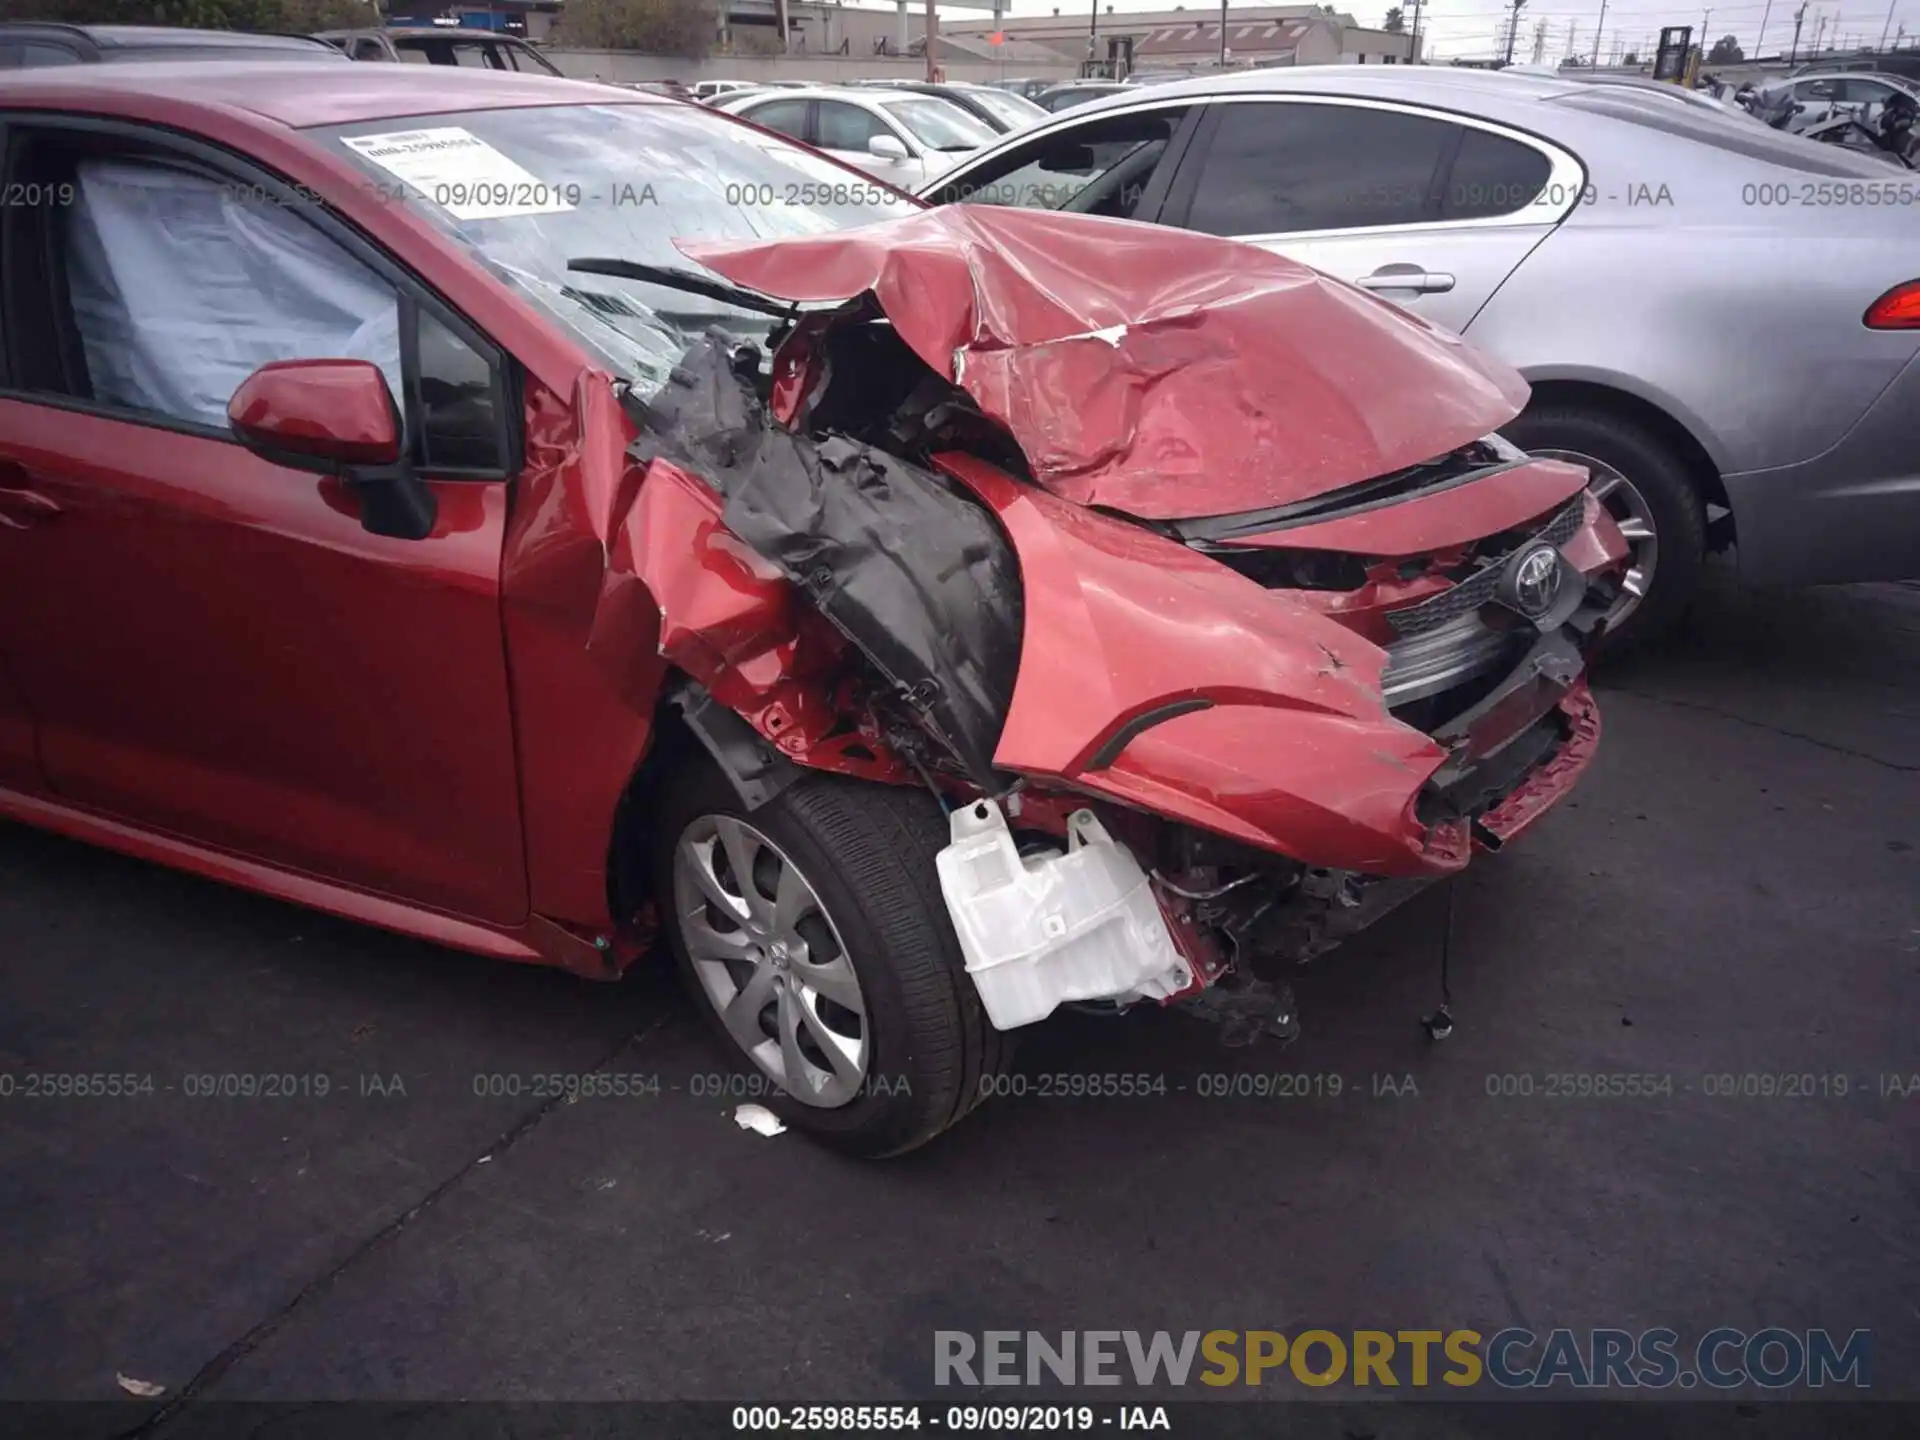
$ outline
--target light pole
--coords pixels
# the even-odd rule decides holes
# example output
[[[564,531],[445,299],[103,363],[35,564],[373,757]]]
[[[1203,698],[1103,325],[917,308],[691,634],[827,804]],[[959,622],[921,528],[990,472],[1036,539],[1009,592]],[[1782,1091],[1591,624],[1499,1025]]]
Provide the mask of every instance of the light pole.
[[[1227,30],[1228,0],[1221,0],[1219,58],[1219,68],[1223,73],[1227,64]]]
[[[1764,53],[1764,37],[1770,13],[1772,0],[1767,0],[1756,41],[1756,46],[1753,59],[1757,62]]]
[[[1892,24],[1894,10],[1897,0],[1890,0],[1889,8],[1878,48],[1882,50],[1886,49],[1887,36]]]
[[[1806,7],[1806,0],[1802,0],[1800,7],[1794,14],[1794,30],[1788,62],[1791,67],[1797,58],[1797,48],[1802,28]]]
[[[1591,66],[1597,68],[1602,34],[1606,10],[1606,0],[1601,0],[1599,19],[1596,28]]]

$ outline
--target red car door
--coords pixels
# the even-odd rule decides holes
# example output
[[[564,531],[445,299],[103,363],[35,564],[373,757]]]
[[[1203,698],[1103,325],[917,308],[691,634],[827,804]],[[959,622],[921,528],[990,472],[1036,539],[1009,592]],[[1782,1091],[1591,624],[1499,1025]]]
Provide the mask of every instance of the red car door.
[[[44,781],[56,799],[280,866],[498,924],[524,919],[528,905],[498,584],[511,464],[504,358],[355,237],[285,203],[246,203],[247,189],[179,169],[159,135],[116,154],[54,124],[13,131],[9,174],[57,177],[68,203],[0,216],[8,372],[0,400],[0,479],[26,523],[0,527],[0,653],[36,721]],[[434,533],[419,542],[367,534],[352,495],[336,480],[275,465],[239,446],[220,424],[235,377],[270,359],[333,358],[350,345],[380,362],[404,393],[407,433],[440,506]],[[5,763],[10,707],[0,684],[0,765]]]

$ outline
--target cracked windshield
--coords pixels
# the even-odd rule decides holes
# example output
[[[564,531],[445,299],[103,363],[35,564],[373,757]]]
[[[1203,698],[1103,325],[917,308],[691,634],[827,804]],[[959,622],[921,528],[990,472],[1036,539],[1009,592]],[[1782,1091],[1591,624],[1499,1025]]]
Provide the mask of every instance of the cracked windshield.
[[[318,134],[359,166],[381,193],[411,203],[474,251],[483,264],[534,298],[645,394],[658,388],[687,349],[712,327],[761,343],[774,322],[744,306],[655,282],[568,271],[570,260],[616,259],[684,272],[693,282],[719,280],[674,247],[675,238],[771,238],[809,235],[897,218],[916,206],[886,185],[716,115],[658,103],[483,110],[325,128]]]

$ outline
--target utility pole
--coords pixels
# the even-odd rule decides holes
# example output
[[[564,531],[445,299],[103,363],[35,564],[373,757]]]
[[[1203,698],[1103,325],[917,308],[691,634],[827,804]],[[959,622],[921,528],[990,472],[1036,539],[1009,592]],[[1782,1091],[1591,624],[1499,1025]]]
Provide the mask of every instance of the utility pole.
[[[1096,53],[1098,9],[1099,0],[1090,0],[1090,18],[1086,73],[1090,76],[1094,73]],[[930,7],[934,0],[929,0]]]
[[[1220,27],[1220,35],[1218,67],[1223,74],[1227,67],[1228,49],[1227,32],[1228,12],[1228,0],[1221,0]]]
[[[1890,0],[1889,8],[1878,48],[1885,50],[1888,32],[1892,25],[1894,9],[1898,0]]]
[[[1531,61],[1535,66],[1542,63],[1546,46],[1547,30],[1547,22],[1544,18],[1536,22],[1535,32],[1531,55]]]
[[[1816,10],[1816,29],[1810,52],[1817,57],[1821,52],[1821,41],[1826,27],[1826,17]]]
[[[1756,41],[1755,50],[1753,60],[1757,62],[1764,53],[1764,37],[1770,14],[1772,0],[1767,0]]]
[[[1409,46],[1408,63],[1419,63],[1419,46],[1422,0],[1412,0],[1413,15]]]
[[[939,83],[943,77],[942,71],[937,59],[938,27],[936,0],[926,0],[926,75],[929,83]]]
[[[1802,0],[1800,7],[1794,14],[1794,33],[1788,61],[1790,67],[1797,58],[1797,48],[1802,28],[1805,12],[1807,7],[1806,0]]]
[[[1578,20],[1569,20],[1569,26],[1566,53],[1564,58],[1571,59],[1577,56],[1579,47],[1578,40]]]
[[[1505,51],[1505,62],[1509,67],[1512,62],[1520,11],[1524,8],[1528,0],[1511,0],[1511,9]]]
[[[1601,0],[1601,6],[1595,34],[1592,59],[1591,63],[1593,67],[1598,67],[1599,54],[1606,9],[1606,0]]]

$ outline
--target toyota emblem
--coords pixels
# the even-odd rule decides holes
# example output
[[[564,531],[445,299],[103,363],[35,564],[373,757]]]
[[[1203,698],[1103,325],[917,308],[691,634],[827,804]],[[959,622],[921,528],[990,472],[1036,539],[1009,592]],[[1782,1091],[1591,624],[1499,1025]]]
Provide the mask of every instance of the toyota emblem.
[[[1538,619],[1552,609],[1559,596],[1562,583],[1562,568],[1558,552],[1549,544],[1540,544],[1524,552],[1516,561],[1510,573],[1510,596],[1515,607],[1530,618]]]

